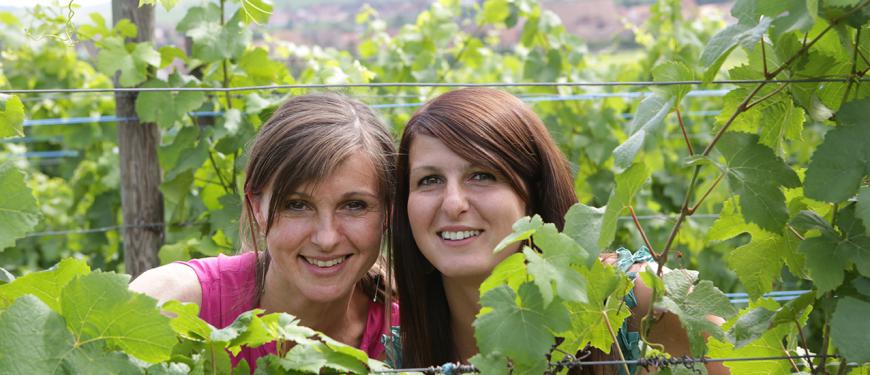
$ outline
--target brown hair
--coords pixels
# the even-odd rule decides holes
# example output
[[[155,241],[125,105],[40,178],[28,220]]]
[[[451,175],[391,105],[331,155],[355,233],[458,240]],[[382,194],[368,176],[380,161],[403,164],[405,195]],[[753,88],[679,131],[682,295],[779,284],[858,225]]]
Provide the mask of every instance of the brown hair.
[[[392,234],[391,260],[394,266],[401,313],[402,365],[406,367],[422,367],[461,360],[453,351],[454,345],[450,333],[450,315],[440,273],[431,264],[421,253],[413,238],[407,212],[407,202],[409,195],[409,148],[416,135],[425,135],[439,139],[451,150],[462,157],[503,174],[526,205],[528,214],[538,214],[547,222],[553,223],[561,230],[564,224],[564,215],[577,200],[573,187],[573,179],[568,163],[540,119],[519,99],[504,91],[482,88],[469,88],[448,92],[430,101],[416,112],[409,121],[402,136],[397,164],[397,189]]]
[[[258,244],[269,232],[281,207],[286,203],[275,197],[286,197],[288,193],[308,182],[316,183],[328,176],[348,157],[357,152],[362,152],[369,156],[377,175],[379,192],[384,203],[385,217],[391,212],[394,188],[395,145],[389,130],[368,106],[358,101],[337,93],[325,92],[309,94],[292,98],[279,107],[263,125],[251,144],[244,185],[245,197],[241,219],[243,249],[260,252]],[[383,278],[383,263],[380,259],[377,265],[361,280],[359,284],[370,297],[384,299],[386,287]],[[254,217],[251,199],[253,195],[261,194],[270,183],[273,191],[264,228],[260,227]],[[271,258],[265,250],[258,255],[255,304],[262,297],[266,272]],[[390,236],[386,233],[383,239],[389,242]]]

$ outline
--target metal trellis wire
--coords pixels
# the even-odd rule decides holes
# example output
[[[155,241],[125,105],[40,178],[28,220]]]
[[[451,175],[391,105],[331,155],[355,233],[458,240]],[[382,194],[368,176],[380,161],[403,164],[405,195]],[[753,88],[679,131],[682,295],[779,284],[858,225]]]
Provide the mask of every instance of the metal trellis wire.
[[[718,85],[729,84],[824,83],[845,83],[856,80],[861,82],[870,80],[868,77],[855,78],[849,77],[839,78],[780,79],[776,80],[720,80],[705,82],[698,80],[653,82],[653,81],[597,82],[504,82],[472,83],[468,82],[456,83],[421,82],[414,83],[402,82],[370,83],[316,84],[269,85],[230,87],[164,87],[146,88],[142,87],[124,88],[31,89],[0,89],[0,94],[29,94],[62,93],[72,94],[76,93],[135,92],[225,92],[295,89],[352,88],[416,87],[572,87],[660,86],[713,84]]]
[[[684,356],[680,357],[665,357],[661,356],[631,360],[615,360],[595,361],[575,360],[569,359],[555,363],[550,363],[550,368],[579,368],[585,366],[610,366],[633,365],[646,368],[662,368],[678,366],[683,366],[691,370],[700,371],[696,366],[711,363],[759,361],[799,360],[801,359],[810,361],[817,358],[840,358],[836,355],[805,354],[807,355],[795,355],[747,357],[713,358]],[[448,375],[480,372],[474,365],[455,363],[446,363],[442,365],[418,368],[383,369],[371,371],[372,374],[389,374],[411,372],[416,372],[428,374],[444,374]],[[857,363],[846,363],[851,367],[859,366]]]

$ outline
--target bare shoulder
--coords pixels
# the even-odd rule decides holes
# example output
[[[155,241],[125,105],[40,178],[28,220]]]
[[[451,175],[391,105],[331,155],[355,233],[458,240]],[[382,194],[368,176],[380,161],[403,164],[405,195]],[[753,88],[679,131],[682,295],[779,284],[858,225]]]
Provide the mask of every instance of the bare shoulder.
[[[202,298],[202,290],[197,276],[193,269],[185,265],[176,263],[171,263],[147,271],[132,281],[129,286],[130,290],[146,294],[157,299],[160,304],[168,300],[177,300],[183,302],[191,302],[200,305]]]

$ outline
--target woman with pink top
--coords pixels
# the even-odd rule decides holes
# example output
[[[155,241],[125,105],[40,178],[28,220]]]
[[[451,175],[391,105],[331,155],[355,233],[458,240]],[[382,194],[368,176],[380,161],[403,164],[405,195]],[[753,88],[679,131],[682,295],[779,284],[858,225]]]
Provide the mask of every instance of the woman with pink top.
[[[384,349],[379,340],[385,329],[385,291],[379,251],[389,228],[388,218],[393,198],[393,169],[396,152],[390,132],[368,106],[334,92],[295,97],[281,106],[261,128],[250,149],[244,187],[244,206],[241,220],[243,251],[239,254],[172,263],[147,271],[131,283],[130,288],[164,301],[175,300],[199,304],[201,318],[218,328],[226,327],[241,313],[257,307],[268,312],[285,312],[300,318],[301,324],[322,332],[339,341],[359,348],[373,358],[383,358]],[[246,349],[232,359],[234,367],[243,358],[253,370],[257,358],[276,351],[275,343]],[[391,317],[398,318],[397,305],[391,304]]]

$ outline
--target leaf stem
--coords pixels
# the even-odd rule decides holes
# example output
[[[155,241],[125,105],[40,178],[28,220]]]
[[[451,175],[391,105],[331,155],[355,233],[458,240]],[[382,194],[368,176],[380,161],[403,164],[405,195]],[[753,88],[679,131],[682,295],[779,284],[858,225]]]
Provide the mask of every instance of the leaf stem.
[[[620,348],[619,347],[615,332],[614,332],[610,321],[605,310],[602,314],[609,332],[616,348],[611,350],[616,350],[619,355],[620,360],[623,361],[622,365],[624,370],[626,374],[630,375],[631,371],[629,370],[628,366],[625,362],[625,358]]]
[[[221,64],[222,64],[223,84],[224,89],[229,87],[228,69],[227,66],[227,59],[222,59]],[[225,24],[225,0],[220,0],[220,24],[222,28]],[[227,103],[227,109],[233,109],[232,98],[229,91],[225,91],[225,95]]]
[[[805,237],[798,232],[792,225],[788,224],[787,226],[790,231],[799,239],[803,241],[804,239],[805,241]]]
[[[785,348],[783,344],[780,344],[786,357],[788,357],[788,360],[795,372],[796,373],[800,373],[800,369],[799,368],[795,362],[791,357],[791,353]]]
[[[857,28],[854,45],[853,51],[851,71],[851,77],[841,100],[841,106],[846,103],[847,100],[853,86],[858,73],[857,66],[857,60],[859,49],[860,38],[861,32],[861,27]]]
[[[745,110],[748,110],[762,102],[772,97],[780,92],[786,87],[788,83],[783,83],[771,92],[751,103],[747,104]]]
[[[770,79],[767,64],[766,51],[764,39],[764,38],[763,34],[760,40],[761,48],[763,65],[763,69],[764,75],[766,79]]]
[[[807,342],[802,330],[801,326],[797,319],[793,319],[798,331],[802,346],[805,354],[809,355],[809,350]],[[808,357],[807,361],[811,371],[811,373],[815,373],[815,369],[812,362],[812,359]]]
[[[762,82],[745,98],[732,114],[726,122],[714,137],[714,138],[701,155],[707,156],[711,153],[715,145],[724,134],[739,114],[743,113],[747,110],[746,106],[750,101],[768,82]]]
[[[822,356],[818,356],[820,357],[819,364],[816,368],[817,371],[826,374],[828,373],[825,367],[826,363],[830,339],[830,330],[829,319],[826,319],[823,328],[822,346],[821,351]],[[826,293],[826,298],[830,299],[832,297],[830,292]]]
[[[658,266],[657,276],[661,277],[663,273],[664,267],[668,259],[668,254],[679,230],[682,223],[689,214],[688,206],[690,197],[692,196],[698,177],[700,170],[700,165],[696,165],[693,175],[688,188],[676,222],[668,238],[664,249],[659,257],[659,268]]]
[[[687,131],[686,131],[679,107],[678,105],[675,110],[680,128],[685,141],[689,151],[690,156],[693,156],[695,153],[693,149],[692,145],[688,137]]]
[[[651,244],[650,243],[648,238],[632,206],[629,204],[628,208],[635,225],[639,232],[647,248],[650,252],[654,259],[657,259],[658,257]]]
[[[708,196],[718,185],[726,174],[727,173],[723,172],[719,176],[696,203],[689,211],[690,215],[694,213]]]
[[[224,189],[225,192],[229,193],[230,191],[230,187],[227,182],[224,178],[220,171],[218,167],[212,151],[208,151],[209,159],[221,184]]]

